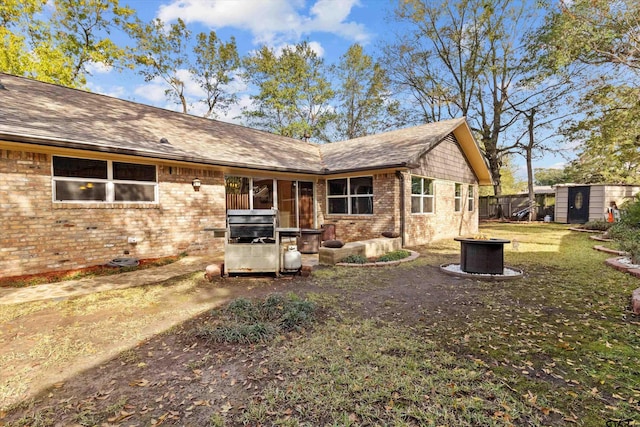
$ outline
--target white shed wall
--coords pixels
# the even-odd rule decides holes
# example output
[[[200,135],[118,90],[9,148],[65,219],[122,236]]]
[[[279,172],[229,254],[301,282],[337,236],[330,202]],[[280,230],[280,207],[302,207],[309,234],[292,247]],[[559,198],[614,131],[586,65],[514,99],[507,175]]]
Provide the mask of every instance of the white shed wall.
[[[554,216],[554,221],[561,223],[568,223],[568,216],[567,218],[568,210],[568,187],[563,186],[561,187],[556,187],[555,209]]]
[[[607,209],[611,201],[615,201],[619,208],[624,202],[633,198],[636,194],[640,193],[640,186],[626,185],[615,185],[593,184],[590,185],[589,208],[589,221],[605,220]],[[570,185],[568,186],[557,186],[555,189],[556,193],[554,221],[560,223],[568,223],[568,199],[569,187],[582,186],[586,185]]]

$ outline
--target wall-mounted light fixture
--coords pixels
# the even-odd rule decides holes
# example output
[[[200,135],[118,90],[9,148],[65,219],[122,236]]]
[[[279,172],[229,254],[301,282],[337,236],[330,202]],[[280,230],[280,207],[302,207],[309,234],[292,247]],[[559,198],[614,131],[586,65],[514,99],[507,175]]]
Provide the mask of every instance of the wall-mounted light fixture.
[[[197,177],[192,180],[192,185],[195,192],[199,191],[201,186],[201,182]]]

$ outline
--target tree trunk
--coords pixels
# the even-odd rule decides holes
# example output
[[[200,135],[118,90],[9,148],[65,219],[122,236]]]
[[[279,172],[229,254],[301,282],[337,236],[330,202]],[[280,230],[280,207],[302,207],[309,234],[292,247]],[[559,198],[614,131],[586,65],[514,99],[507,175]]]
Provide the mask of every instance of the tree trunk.
[[[526,165],[527,171],[528,193],[528,198],[530,210],[529,213],[529,221],[533,221],[536,219],[535,204],[535,196],[533,184],[532,154],[535,140],[534,137],[534,123],[535,109],[532,108],[530,114],[526,116],[528,120],[528,132],[529,140],[526,149]]]

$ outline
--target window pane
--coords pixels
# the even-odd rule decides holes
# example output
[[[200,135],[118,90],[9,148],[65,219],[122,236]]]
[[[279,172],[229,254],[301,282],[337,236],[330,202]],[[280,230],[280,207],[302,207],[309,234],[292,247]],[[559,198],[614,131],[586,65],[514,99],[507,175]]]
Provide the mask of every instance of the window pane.
[[[91,178],[100,179],[107,179],[107,162],[100,160],[83,159],[53,156],[53,162],[54,176],[65,177]]]
[[[128,184],[114,184],[115,192],[115,201],[123,201],[146,202],[151,202],[155,201],[155,185]]]
[[[273,198],[274,193],[273,188],[273,180],[271,179],[260,180],[254,179],[253,184],[253,209],[272,209],[274,201]]]
[[[461,197],[462,193],[462,185],[460,184],[455,184],[455,196],[457,197]]]
[[[347,207],[347,197],[344,198],[332,198],[328,199],[328,210],[329,214],[348,214]]]
[[[433,197],[424,197],[423,200],[423,212],[426,213],[432,213],[434,212],[433,205],[434,200]]]
[[[412,177],[411,182],[411,193],[414,194],[422,194],[422,183],[423,179],[419,177]]]
[[[351,214],[373,214],[373,197],[353,197],[351,205]]]
[[[360,177],[358,178],[350,178],[350,195],[361,194],[373,194],[373,177]]]
[[[143,181],[156,182],[156,167],[152,165],[146,165],[126,163],[117,162],[113,162],[113,178],[117,180],[126,180]]]
[[[55,181],[55,201],[106,201],[106,183],[90,183],[75,181]]]
[[[423,194],[428,195],[433,195],[433,180],[424,179],[424,187]]]
[[[460,198],[456,198],[455,201],[455,211],[458,212],[461,210],[461,200]]]
[[[421,205],[422,197],[418,196],[419,197],[416,197],[415,196],[411,198],[411,212],[414,213],[421,213]]]
[[[347,179],[337,179],[333,180],[328,180],[329,191],[328,194],[331,195],[346,195],[347,193]]]
[[[230,176],[225,178],[226,208],[227,209],[250,209],[249,192],[249,178]]]

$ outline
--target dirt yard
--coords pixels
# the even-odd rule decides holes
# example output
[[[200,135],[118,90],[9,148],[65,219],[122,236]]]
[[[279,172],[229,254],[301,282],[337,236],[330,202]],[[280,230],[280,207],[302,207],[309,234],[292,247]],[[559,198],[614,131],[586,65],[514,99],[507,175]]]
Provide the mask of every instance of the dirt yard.
[[[607,390],[607,381],[594,374],[592,383],[571,368],[578,356],[573,350],[569,364],[557,356],[558,341],[576,349],[586,339],[576,327],[576,318],[590,320],[585,329],[592,329],[600,315],[609,320],[614,316],[635,334],[630,346],[638,346],[637,318],[626,318],[624,294],[634,283],[617,272],[604,271],[625,289],[614,296],[605,292],[588,304],[595,304],[584,311],[585,297],[569,293],[563,281],[575,274],[564,270],[544,244],[525,234],[517,236],[521,254],[508,247],[506,263],[525,270],[525,278],[511,282],[484,282],[450,276],[440,272],[438,265],[460,260],[455,243],[416,249],[423,254],[418,260],[395,267],[371,268],[319,268],[310,278],[229,278],[206,282],[200,273],[154,285],[87,296],[64,301],[50,301],[0,309],[1,406],[0,425],[223,425],[258,424],[255,419],[270,420],[297,415],[299,419],[321,421],[294,404],[253,414],[255,404],[268,405],[272,395],[264,391],[269,387],[293,392],[295,380],[303,374],[296,369],[282,368],[281,354],[321,329],[353,320],[378,322],[382,331],[386,324],[418,335],[465,362],[478,364],[498,385],[524,406],[518,417],[494,402],[497,391],[487,392],[486,402],[497,406],[486,413],[498,425],[515,425],[526,419],[529,425],[596,425],[583,420],[607,420],[619,414],[633,413],[638,406],[638,384],[615,384]],[[212,320],[211,310],[239,297],[258,298],[274,293],[297,295],[315,302],[319,308],[317,324],[302,332],[283,335],[268,344],[210,344],[194,338],[193,329]],[[570,408],[552,395],[567,384],[582,400],[572,397]],[[324,421],[357,425],[368,417],[353,410],[345,423],[329,418]],[[550,336],[541,330],[534,331],[534,319],[543,318]],[[615,360],[633,377],[632,357],[628,360]],[[546,396],[546,404],[527,396],[527,391]],[[568,321],[574,338],[559,328]],[[615,339],[608,334],[607,344],[617,346]],[[528,249],[543,257],[532,260]],[[254,422],[241,417],[248,410]],[[543,350],[548,339],[553,350]],[[405,425],[420,425],[419,421],[409,421]],[[544,266],[539,260],[551,256]],[[563,239],[566,232],[555,230]],[[540,382],[547,388],[538,392]],[[465,425],[481,425],[467,420]],[[522,376],[517,381],[508,375]],[[294,364],[303,362],[294,356]]]

